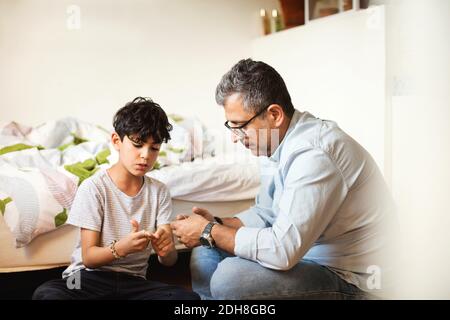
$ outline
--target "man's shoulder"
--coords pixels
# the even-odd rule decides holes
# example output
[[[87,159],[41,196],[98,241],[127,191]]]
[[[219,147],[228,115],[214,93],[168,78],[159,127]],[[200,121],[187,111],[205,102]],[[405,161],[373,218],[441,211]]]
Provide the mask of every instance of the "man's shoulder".
[[[306,112],[306,114],[298,124],[294,130],[294,138],[291,144],[296,144],[310,146],[314,148],[324,148],[325,150],[328,144],[346,137],[347,135],[338,125],[335,121],[325,119],[317,118]]]
[[[283,151],[281,158],[281,162],[285,170],[290,170],[292,163],[298,163],[303,168],[305,168],[304,161],[307,161],[311,168],[318,167],[321,159],[326,163],[333,162],[333,167],[340,171],[348,183],[348,185],[352,185],[355,180],[360,174],[365,167],[369,172],[372,167],[376,165],[368,152],[355,140],[340,128],[336,122],[329,120],[320,119],[316,118],[303,122],[296,135],[291,137],[291,141]]]
[[[335,160],[343,155],[343,149],[347,151],[354,152],[360,147],[353,139],[340,128],[336,122],[329,120],[321,119],[308,115],[301,121],[296,126],[288,138],[282,152],[281,162],[291,162],[295,158],[300,157],[309,151],[318,152],[331,159]]]
[[[324,121],[311,115],[307,112],[304,112],[298,120],[295,126],[285,139],[280,160],[282,162],[288,161],[287,160],[292,157],[296,157],[304,151],[315,149],[319,149],[323,147],[323,143],[321,140],[321,134],[323,129]]]

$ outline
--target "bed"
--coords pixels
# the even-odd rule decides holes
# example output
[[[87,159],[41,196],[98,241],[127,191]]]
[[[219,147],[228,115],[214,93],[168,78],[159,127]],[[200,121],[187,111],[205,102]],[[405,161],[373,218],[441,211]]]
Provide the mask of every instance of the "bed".
[[[3,219],[0,215],[0,273],[39,270],[67,266],[80,230],[75,227],[64,223],[70,213],[70,206],[79,184],[100,169],[106,168],[117,160],[117,155],[109,142],[110,133],[106,130],[94,125],[70,118],[55,121],[51,121],[35,128],[24,126],[14,122],[0,128],[0,208]],[[254,199],[259,187],[257,162],[247,158],[239,158],[219,157],[214,154],[214,143],[202,126],[192,120],[182,122],[178,116],[173,123],[174,131],[170,144],[163,145],[156,169],[147,174],[165,183],[169,188],[172,198],[174,214],[183,213],[190,213],[193,206],[205,207],[220,217],[229,216],[247,209],[254,203]],[[177,250],[187,250],[183,245],[178,243]]]

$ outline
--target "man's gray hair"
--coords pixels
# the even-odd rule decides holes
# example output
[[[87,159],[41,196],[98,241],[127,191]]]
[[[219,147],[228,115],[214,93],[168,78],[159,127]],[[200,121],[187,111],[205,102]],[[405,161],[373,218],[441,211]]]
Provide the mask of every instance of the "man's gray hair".
[[[257,113],[272,104],[277,104],[281,106],[285,114],[290,118],[294,112],[294,108],[292,104],[290,96],[284,81],[281,76],[274,68],[263,62],[250,59],[244,59],[235,64],[222,78],[216,89],[215,99],[218,105],[224,106],[228,98],[232,95],[238,93],[242,99],[244,110],[250,113]]]

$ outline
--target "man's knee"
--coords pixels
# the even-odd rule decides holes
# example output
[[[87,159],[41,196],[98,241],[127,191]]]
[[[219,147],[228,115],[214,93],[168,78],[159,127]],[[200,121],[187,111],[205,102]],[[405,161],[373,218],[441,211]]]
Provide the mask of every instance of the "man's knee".
[[[198,246],[198,247],[193,248],[191,252],[191,262],[194,261],[198,261],[208,259],[218,259],[216,258],[220,256],[216,249],[209,249],[202,246]]]
[[[218,266],[211,279],[210,286],[211,295],[214,299],[227,300],[240,299],[244,293],[240,279],[242,279],[243,274],[239,270],[243,263],[246,261],[237,257],[233,257],[231,258],[227,258],[218,264]]]
[[[208,249],[204,247],[200,246],[193,249],[191,253],[190,264],[191,273],[202,273],[212,271],[211,268],[215,269],[217,263],[219,263],[221,259],[220,254],[214,249]]]
[[[203,251],[206,250],[206,249],[200,246],[201,247],[196,247],[192,249],[190,259],[190,264],[193,265],[197,265],[200,260],[201,262],[202,256],[203,258],[206,254],[207,253]]]

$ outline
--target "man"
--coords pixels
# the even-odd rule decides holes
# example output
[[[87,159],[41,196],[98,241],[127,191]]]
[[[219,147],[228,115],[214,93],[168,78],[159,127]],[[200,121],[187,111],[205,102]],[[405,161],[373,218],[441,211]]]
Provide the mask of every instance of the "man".
[[[204,299],[276,299],[291,298],[360,299],[372,297],[380,292],[387,272],[383,259],[389,240],[387,228],[393,216],[393,203],[387,187],[379,170],[369,153],[333,122],[319,119],[308,113],[295,110],[284,81],[274,68],[264,63],[247,59],[239,62],[222,78],[216,90],[216,102],[224,107],[226,119],[225,126],[233,132],[233,142],[241,141],[255,155],[261,157],[261,188],[253,207],[231,218],[217,219],[205,209],[193,208],[194,214],[188,217],[180,216],[171,224],[174,233],[187,247],[194,247],[191,258],[192,288]]]

